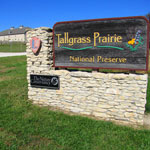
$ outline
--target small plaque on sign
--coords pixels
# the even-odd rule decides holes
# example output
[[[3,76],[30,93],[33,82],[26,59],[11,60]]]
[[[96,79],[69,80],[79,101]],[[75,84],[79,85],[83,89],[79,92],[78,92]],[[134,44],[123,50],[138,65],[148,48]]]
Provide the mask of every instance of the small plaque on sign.
[[[35,54],[39,51],[41,44],[41,40],[40,39],[36,37],[32,37],[32,39],[30,41],[30,45],[33,52]]]
[[[59,84],[60,86],[59,81],[59,77],[57,76],[41,75],[30,75],[30,83],[32,87],[46,88],[53,89],[59,89]]]

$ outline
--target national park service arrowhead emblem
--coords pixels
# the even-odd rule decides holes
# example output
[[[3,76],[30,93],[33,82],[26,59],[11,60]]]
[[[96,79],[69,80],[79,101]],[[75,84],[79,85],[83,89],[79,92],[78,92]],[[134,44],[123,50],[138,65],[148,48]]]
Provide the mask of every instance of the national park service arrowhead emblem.
[[[32,39],[30,41],[30,45],[33,52],[35,54],[39,51],[41,44],[41,40],[40,39],[36,37],[32,37]]]

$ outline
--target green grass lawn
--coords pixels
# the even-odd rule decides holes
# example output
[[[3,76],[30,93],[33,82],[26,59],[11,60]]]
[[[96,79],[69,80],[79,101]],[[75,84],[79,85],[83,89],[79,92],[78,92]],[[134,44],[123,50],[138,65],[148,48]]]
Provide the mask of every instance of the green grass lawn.
[[[146,89],[148,89],[147,92],[147,101],[146,108],[146,112],[150,113],[150,72],[149,75],[148,80],[149,80],[148,84],[148,88]]]
[[[26,50],[26,44],[25,43],[13,42],[12,43],[6,44],[0,44],[0,52],[25,52]]]
[[[66,115],[60,112],[51,111],[46,107],[40,107],[33,105],[28,101],[27,96],[26,64],[26,56],[21,56],[17,57],[12,57],[0,58],[0,150],[150,150],[150,130],[142,129],[138,130],[127,127],[116,125],[110,122],[99,121],[91,119],[84,117],[76,116],[72,116]]]

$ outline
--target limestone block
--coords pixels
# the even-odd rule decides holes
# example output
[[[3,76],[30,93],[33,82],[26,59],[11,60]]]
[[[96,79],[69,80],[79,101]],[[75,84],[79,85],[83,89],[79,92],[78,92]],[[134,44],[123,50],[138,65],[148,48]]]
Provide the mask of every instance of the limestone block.
[[[93,108],[94,113],[96,111],[97,112],[101,112],[106,113],[108,110],[104,108],[94,107]]]
[[[69,74],[70,73],[66,70],[50,70],[50,72],[49,70],[50,74],[55,75],[61,75],[65,76]]]
[[[103,73],[93,72],[92,71],[92,76],[97,79],[102,79],[107,77],[108,75]]]
[[[141,89],[142,93],[146,93],[147,91],[147,89],[145,88],[143,88]]]
[[[130,118],[136,118],[137,116],[137,114],[133,112],[125,112],[124,116],[125,114],[125,117]]]
[[[70,111],[72,112],[79,113],[85,111],[83,109],[75,107],[70,107]]]
[[[89,73],[85,73],[80,71],[76,72],[70,72],[70,76],[73,77],[87,78],[89,78],[93,76]]]
[[[63,89],[61,88],[55,92],[57,93],[55,94],[59,95],[63,95],[64,93]]]
[[[81,114],[86,115],[91,115],[91,112],[86,111],[82,111],[84,112],[81,112]]]
[[[106,91],[106,93],[116,95],[120,94],[120,91],[118,89],[112,88],[107,88]]]
[[[84,85],[85,87],[90,88],[94,88],[94,85],[90,83],[87,81]]]
[[[105,104],[98,104],[99,109],[100,108],[107,109],[113,108],[113,106]]]
[[[97,117],[104,118],[108,118],[109,116],[105,113],[98,112],[94,112],[91,114]]]
[[[68,100],[72,100],[74,98],[70,96],[65,96],[64,99]]]
[[[126,79],[127,77],[127,75],[123,74],[114,74],[113,77],[113,79],[120,80]]]

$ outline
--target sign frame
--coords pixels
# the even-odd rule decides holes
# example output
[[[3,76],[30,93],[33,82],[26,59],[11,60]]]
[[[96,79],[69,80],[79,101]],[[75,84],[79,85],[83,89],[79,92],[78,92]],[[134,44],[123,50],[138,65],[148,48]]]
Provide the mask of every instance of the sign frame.
[[[97,70],[98,69],[104,69],[119,70],[129,70],[133,71],[131,70],[138,71],[148,71],[149,57],[149,22],[146,17],[142,16],[137,16],[133,17],[126,17],[112,18],[96,19],[82,20],[68,21],[58,22],[54,24],[53,29],[53,67],[58,68],[76,68],[91,69]],[[54,40],[55,35],[54,31],[55,32],[54,30],[56,25],[61,24],[75,23],[80,22],[85,22],[100,21],[115,20],[120,20],[122,19],[144,19],[147,23],[147,49],[146,53],[147,51],[146,62],[146,69],[142,69],[126,68],[115,68],[107,67],[109,68],[105,67],[86,67],[80,66],[82,67],[78,66],[57,66],[55,63],[55,40]]]

